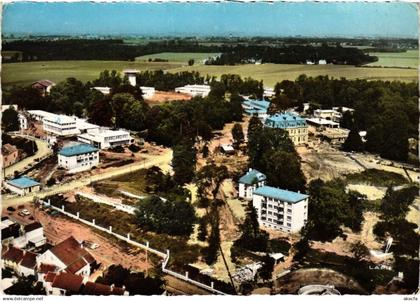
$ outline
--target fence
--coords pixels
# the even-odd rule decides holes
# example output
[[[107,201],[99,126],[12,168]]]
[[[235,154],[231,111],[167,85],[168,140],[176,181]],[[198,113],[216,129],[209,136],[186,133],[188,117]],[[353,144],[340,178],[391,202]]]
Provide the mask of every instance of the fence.
[[[163,258],[162,265],[161,267],[163,272],[179,279],[190,283],[196,286],[204,289],[213,293],[223,295],[227,294],[223,292],[214,288],[214,284],[215,283],[211,282],[210,286],[189,278],[187,271],[184,275],[168,269],[166,267],[169,261],[170,251],[166,249],[166,253],[157,250],[150,247],[149,242],[145,244],[140,243],[131,239],[129,233],[125,236],[116,233],[112,231],[112,226],[105,228],[95,224],[95,219],[88,221],[81,218],[78,211],[75,215],[69,212],[66,212],[64,205],[60,208],[51,205],[49,198],[46,202],[42,200],[38,201],[42,204],[46,205],[45,204],[67,216],[77,220],[85,224],[107,233],[134,246],[144,249]]]

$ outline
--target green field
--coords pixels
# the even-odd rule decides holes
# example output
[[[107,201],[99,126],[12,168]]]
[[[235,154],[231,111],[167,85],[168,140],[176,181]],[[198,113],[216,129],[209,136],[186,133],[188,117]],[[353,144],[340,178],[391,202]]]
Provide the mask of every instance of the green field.
[[[126,68],[134,68],[140,70],[154,70],[175,68],[182,65],[178,63],[164,62],[139,62],[117,61],[43,61],[39,62],[11,63],[2,65],[2,85],[6,87],[14,85],[26,85],[41,79],[48,79],[57,83],[69,77],[74,77],[83,81],[93,80],[99,77],[99,73],[105,69],[121,71]]]
[[[274,87],[275,83],[284,80],[294,80],[300,75],[304,73],[309,76],[328,75],[335,78],[345,77],[349,79],[354,79],[358,78],[372,80],[389,80],[412,81],[418,80],[418,71],[413,69],[383,68],[361,67],[357,67],[345,65],[298,65],[276,64],[267,64],[257,65],[245,64],[247,65],[225,66],[212,66],[208,65],[194,66],[186,66],[169,70],[170,72],[189,71],[199,71],[203,76],[207,74],[217,76],[228,73],[241,75],[243,77],[251,77],[258,80],[263,80],[265,85],[269,87]]]
[[[345,77],[349,79],[390,80],[413,81],[418,80],[418,71],[414,69],[388,68],[362,67],[331,65],[303,65],[269,64],[255,65],[251,64],[231,66],[214,66],[204,65],[184,66],[179,62],[146,62],[138,61],[134,62],[120,61],[45,61],[41,62],[32,62],[3,64],[2,85],[7,88],[13,85],[26,85],[40,79],[49,79],[55,82],[59,82],[69,77],[74,77],[83,81],[92,80],[98,78],[100,72],[106,69],[121,71],[126,68],[135,68],[139,70],[168,70],[169,72],[192,71],[198,71],[204,76],[208,74],[216,76],[229,73],[234,74],[238,74],[244,77],[251,77],[258,80],[263,80],[265,85],[269,87],[274,87],[275,83],[284,80],[294,80],[300,75],[304,73],[309,76],[328,75],[335,78]]]
[[[370,55],[378,57],[378,61],[367,65],[371,66],[396,67],[413,68],[418,69],[419,63],[419,50],[409,50],[405,52],[373,52],[368,54]]]
[[[219,53],[182,53],[166,52],[162,52],[164,53],[159,53],[141,56],[136,58],[136,61],[147,61],[150,59],[162,59],[174,62],[182,62],[187,63],[189,59],[193,59],[195,60],[195,64],[202,64],[202,61],[210,57],[212,57],[218,54]]]

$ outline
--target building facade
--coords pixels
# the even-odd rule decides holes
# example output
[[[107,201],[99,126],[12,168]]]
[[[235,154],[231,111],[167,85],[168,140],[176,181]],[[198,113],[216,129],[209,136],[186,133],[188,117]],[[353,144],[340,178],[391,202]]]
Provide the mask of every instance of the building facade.
[[[78,135],[78,141],[89,144],[100,149],[104,149],[120,145],[124,145],[129,144],[134,142],[134,139],[131,137],[129,132],[122,130],[112,130],[104,128],[89,130],[86,133]]]
[[[71,146],[65,147],[58,152],[58,165],[68,170],[69,173],[74,173],[83,171],[88,170],[95,166],[99,165],[99,149],[96,148],[88,144],[79,144]]]
[[[253,193],[256,189],[265,185],[266,177],[265,175],[257,170],[253,169],[249,169],[249,171],[243,176],[239,179],[238,195],[240,199],[241,198],[245,199],[250,200],[253,198]]]
[[[58,136],[71,136],[78,135],[79,131],[76,126],[77,118],[63,115],[57,115],[53,114],[56,116],[51,116],[43,118],[43,128],[45,132],[51,133]]]
[[[249,116],[254,116],[254,115],[261,119],[265,120],[268,117],[267,112],[270,105],[270,102],[263,100],[252,100],[248,99],[250,100],[245,100],[242,104],[243,110],[244,108],[244,113]]]
[[[185,85],[187,86],[179,87],[175,88],[175,92],[188,94],[194,97],[197,96],[203,97],[207,97],[211,89],[209,85]]]
[[[279,128],[287,131],[292,142],[296,145],[302,144],[308,142],[308,127],[305,119],[297,115],[290,113],[278,113],[268,117],[265,121],[264,126],[274,128]]]
[[[2,155],[3,163],[3,168],[9,167],[10,166],[16,163],[19,159],[19,152],[17,148],[13,145],[9,144],[3,144],[1,148],[2,152],[1,157]]]
[[[142,93],[143,98],[147,100],[148,99],[149,99],[153,97],[155,93],[155,89],[154,87],[140,86],[140,88],[143,94]]]
[[[30,193],[40,191],[41,187],[41,184],[33,179],[25,176],[21,176],[23,177],[13,179],[8,181],[4,183],[4,186],[10,190],[12,192],[17,194],[21,196],[23,196]]]
[[[304,194],[285,190],[268,186],[263,186],[256,189],[253,193],[253,205],[256,209],[259,223],[266,227],[293,233],[299,232],[301,228],[305,225],[307,220],[309,196]]]

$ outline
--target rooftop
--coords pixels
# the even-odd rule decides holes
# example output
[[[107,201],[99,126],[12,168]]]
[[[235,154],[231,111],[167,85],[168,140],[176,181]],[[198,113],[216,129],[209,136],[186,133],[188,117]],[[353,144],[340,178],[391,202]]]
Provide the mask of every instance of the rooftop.
[[[5,260],[11,261],[15,263],[19,263],[22,259],[24,255],[24,252],[20,249],[19,249],[12,246],[8,248],[6,252],[2,254],[2,259]]]
[[[55,84],[53,81],[46,79],[42,80],[40,80],[33,83],[32,85],[38,84],[39,85],[43,85],[41,86],[47,87],[52,85],[56,85]]]
[[[26,251],[20,263],[21,266],[31,269],[34,269],[37,264],[36,260],[37,254],[32,252]]]
[[[307,122],[319,125],[324,125],[339,126],[339,123],[329,120],[322,118],[306,118]]]
[[[290,113],[277,113],[273,115],[268,117],[265,122],[265,126],[266,126],[274,128],[280,128],[284,129],[291,128],[303,127],[306,126],[306,122],[304,118],[303,118],[298,115]]]
[[[40,228],[44,228],[43,227],[39,222],[33,222],[33,223],[25,225],[24,228],[25,232],[27,233]]]
[[[100,151],[98,149],[94,147],[89,144],[78,144],[76,145],[70,146],[62,148],[58,153],[60,155],[68,157],[84,154],[94,152]]]
[[[54,114],[55,115],[50,115],[46,117],[44,117],[44,120],[49,121],[60,124],[75,123],[76,123],[76,119],[77,118],[64,115],[60,115]]]
[[[13,179],[8,181],[7,183],[11,185],[22,189],[36,186],[40,185],[40,183],[31,178],[25,176],[21,176],[23,177]]]
[[[63,289],[67,291],[75,292],[79,291],[82,285],[83,281],[83,277],[79,275],[76,275],[68,273],[60,273],[55,276],[53,281],[52,283],[52,287]],[[49,275],[50,273],[46,274]]]
[[[251,108],[258,109],[262,109],[266,110],[269,108],[270,104],[270,102],[269,101],[261,100],[252,100],[248,99],[250,100],[246,100],[242,103],[246,106],[253,107]]]
[[[305,199],[309,197],[308,195],[295,192],[281,189],[269,186],[263,186],[258,188],[254,191],[254,195],[259,195],[276,199],[291,203],[296,203]]]
[[[76,240],[72,235],[70,237],[61,242],[49,250],[61,261],[68,267],[68,269],[75,273],[83,267],[94,262],[95,260],[91,254],[87,250],[81,246],[81,243]]]
[[[256,183],[257,182],[262,181],[266,179],[266,176],[262,173],[255,169],[251,169],[243,176],[239,179],[239,183],[241,183],[251,185]]]

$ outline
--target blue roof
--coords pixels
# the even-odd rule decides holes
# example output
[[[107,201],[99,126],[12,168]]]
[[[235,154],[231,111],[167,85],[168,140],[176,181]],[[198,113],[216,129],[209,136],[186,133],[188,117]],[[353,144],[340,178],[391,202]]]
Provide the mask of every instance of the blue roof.
[[[254,184],[259,181],[262,181],[266,179],[266,176],[262,173],[257,170],[253,169],[249,171],[243,176],[239,179],[239,183],[247,184],[250,185]]]
[[[309,197],[308,195],[295,192],[281,189],[269,186],[264,186],[257,188],[254,192],[254,194],[281,200],[286,202],[295,203],[296,203],[305,199]]]
[[[271,116],[267,118],[265,122],[265,126],[271,127],[274,128],[281,128],[283,129],[301,127],[306,126],[306,120],[298,115],[297,115],[290,113],[275,113],[277,114]]]
[[[269,107],[270,106],[270,102],[269,101],[261,100],[247,100],[243,102],[243,104],[250,107],[254,109],[261,109],[266,111]]]
[[[40,185],[40,183],[31,178],[25,176],[21,176],[23,177],[13,179],[7,182],[11,185],[20,188],[27,188],[35,186]]]
[[[58,153],[59,154],[64,156],[69,157],[82,154],[94,152],[98,151],[98,149],[94,147],[89,144],[79,144],[77,145],[71,146],[62,148]]]

